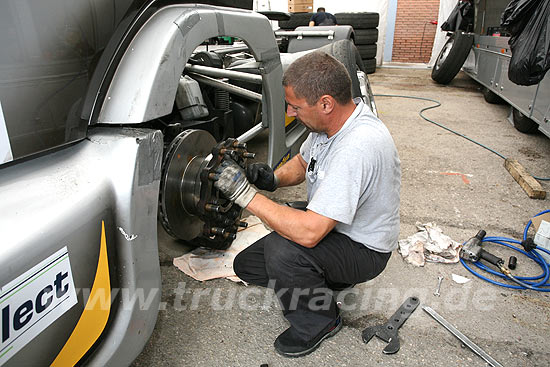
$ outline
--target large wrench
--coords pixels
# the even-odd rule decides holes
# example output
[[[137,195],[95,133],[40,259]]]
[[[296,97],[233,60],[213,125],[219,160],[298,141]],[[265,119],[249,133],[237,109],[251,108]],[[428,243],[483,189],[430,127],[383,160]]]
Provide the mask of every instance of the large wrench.
[[[382,352],[385,354],[393,354],[399,351],[400,347],[400,343],[398,335],[398,330],[417,307],[420,303],[418,297],[409,297],[386,323],[382,325],[379,325],[366,328],[362,333],[363,342],[368,343],[371,338],[375,336],[388,343]]]

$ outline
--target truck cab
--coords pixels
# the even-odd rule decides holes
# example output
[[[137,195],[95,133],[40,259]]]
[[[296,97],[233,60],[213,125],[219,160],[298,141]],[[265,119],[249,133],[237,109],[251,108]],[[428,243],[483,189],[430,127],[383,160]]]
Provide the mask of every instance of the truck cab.
[[[244,167],[253,154],[247,151],[246,142],[264,130],[269,130],[268,164],[275,168],[297,153],[308,131],[302,124],[285,116],[284,92],[281,82],[284,68],[300,55],[281,53],[268,18],[252,10],[252,1],[214,0],[199,4],[182,1],[82,1],[46,0],[32,3],[10,0],[0,3],[0,164],[0,228],[5,240],[0,252],[0,306],[2,342],[0,349],[0,365],[129,365],[141,351],[154,327],[159,309],[161,282],[157,243],[157,225],[176,238],[200,246],[222,249],[230,246],[240,222],[242,209],[225,198],[214,188],[209,175],[229,156]],[[355,62],[355,49],[347,40],[324,49],[336,49],[354,81],[354,95],[374,106],[367,76]],[[204,43],[224,36],[240,41],[227,47]]]

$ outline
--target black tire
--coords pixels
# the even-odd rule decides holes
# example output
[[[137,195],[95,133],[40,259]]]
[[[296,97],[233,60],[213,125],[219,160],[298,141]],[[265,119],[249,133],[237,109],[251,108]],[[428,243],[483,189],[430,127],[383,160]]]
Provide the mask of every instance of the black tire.
[[[526,134],[533,134],[538,132],[538,124],[523,114],[518,110],[516,108],[512,108],[513,123],[515,128],[519,131]]]
[[[362,60],[358,51],[354,44],[349,40],[340,40],[319,48],[319,50],[326,52],[344,64],[351,78],[352,84],[352,98],[359,97],[362,95],[357,74],[357,69],[365,71]]]
[[[379,23],[379,13],[366,12],[352,13],[344,12],[346,13],[339,13],[333,14],[336,18],[339,25],[351,25],[355,29],[366,29],[377,28]]]
[[[368,59],[363,59],[362,61],[365,69],[365,73],[370,74],[374,73],[376,70],[376,60],[375,58],[372,58]]]
[[[278,23],[280,28],[285,29],[293,30],[297,27],[301,26],[305,26],[309,25],[309,22],[311,18],[315,13],[290,13],[290,19],[286,21],[279,21]]]
[[[491,104],[504,104],[505,102],[504,100],[495,93],[486,87],[483,87],[483,91],[482,91],[485,101]]]
[[[377,48],[376,44],[372,45],[358,45],[356,46],[360,54],[362,59],[368,59],[373,58],[375,57],[377,52]]]
[[[448,84],[457,75],[469,54],[473,41],[473,36],[471,35],[460,32],[455,32],[447,41],[440,52],[433,67],[431,75],[433,80],[440,84]]]
[[[377,42],[378,38],[378,29],[374,28],[376,29],[360,29],[354,30],[355,42],[356,45],[369,45],[374,44]]]

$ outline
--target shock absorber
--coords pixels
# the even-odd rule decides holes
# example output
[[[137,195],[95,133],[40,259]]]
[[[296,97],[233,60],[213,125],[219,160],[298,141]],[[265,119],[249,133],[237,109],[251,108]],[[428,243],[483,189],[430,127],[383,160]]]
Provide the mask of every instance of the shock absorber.
[[[225,90],[220,89],[216,88],[214,92],[215,106],[216,109],[224,111],[228,111],[230,108],[230,99],[229,92]],[[228,79],[224,79],[225,82]]]

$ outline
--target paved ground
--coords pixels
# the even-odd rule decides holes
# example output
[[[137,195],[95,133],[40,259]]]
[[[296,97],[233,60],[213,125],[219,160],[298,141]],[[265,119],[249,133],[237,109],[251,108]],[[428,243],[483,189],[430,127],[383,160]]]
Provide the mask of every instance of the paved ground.
[[[419,268],[406,264],[398,253],[394,253],[384,273],[373,281],[357,286],[353,294],[341,295],[345,308],[343,330],[310,355],[296,360],[283,358],[275,353],[272,344],[277,335],[288,327],[271,292],[222,280],[200,283],[188,277],[172,266],[172,258],[189,250],[160,231],[161,266],[163,278],[163,300],[168,306],[160,313],[153,336],[133,366],[165,365],[170,366],[259,366],[266,363],[270,366],[347,366],[368,365],[485,366],[484,362],[470,351],[419,308],[400,330],[401,350],[395,355],[382,355],[383,343],[374,339],[367,345],[361,341],[361,331],[366,327],[385,322],[408,296],[414,295],[454,324],[494,358],[506,366],[550,366],[549,310],[550,298],[547,293],[511,290],[494,286],[473,277],[461,264],[447,265],[431,263]],[[376,97],[380,116],[393,134],[402,162],[401,223],[400,239],[415,233],[415,223],[435,222],[456,241],[464,241],[483,228],[491,235],[519,238],[530,216],[550,207],[549,200],[531,200],[503,167],[503,159],[421,119],[417,112],[432,103],[398,98]],[[550,177],[550,140],[542,135],[525,135],[516,131],[507,120],[508,108],[501,105],[490,105],[485,102],[477,84],[461,73],[449,86],[436,85],[430,78],[429,70],[392,69],[382,68],[370,77],[375,93],[412,95],[438,99],[443,106],[425,113],[428,117],[455,129],[496,149],[506,156],[516,158],[534,175]],[[304,188],[282,189],[273,198],[282,201],[304,198]],[[540,273],[523,255],[518,255],[518,274],[522,275]],[[261,136],[251,143],[251,149],[265,155],[267,137]],[[450,278],[452,273],[470,277],[472,281],[464,285],[455,284]],[[440,298],[433,296],[438,274],[444,276]],[[507,258],[513,253],[495,245],[489,249]],[[550,183],[542,186],[550,191]]]

